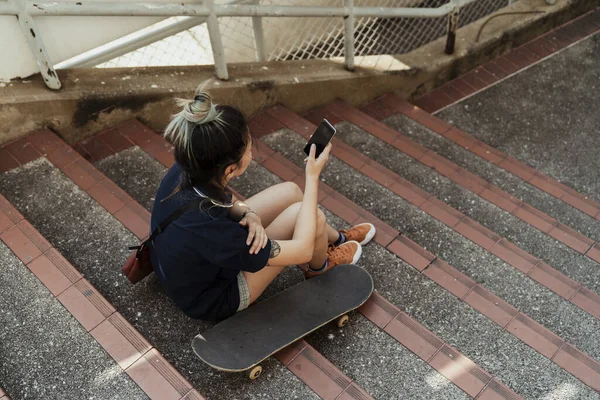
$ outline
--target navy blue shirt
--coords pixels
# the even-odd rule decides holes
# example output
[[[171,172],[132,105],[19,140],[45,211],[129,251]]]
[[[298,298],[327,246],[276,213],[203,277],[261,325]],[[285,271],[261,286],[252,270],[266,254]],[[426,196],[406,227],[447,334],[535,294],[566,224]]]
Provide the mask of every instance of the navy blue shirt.
[[[197,209],[190,210],[171,223],[155,240],[151,249],[151,260],[154,270],[167,293],[182,310],[192,318],[209,319],[213,320],[226,318],[236,312],[240,303],[237,276],[241,271],[257,272],[267,264],[271,247],[270,241],[258,254],[249,254],[250,246],[246,245],[248,230],[229,218],[229,208],[216,206],[207,200]],[[152,213],[151,232],[176,209],[199,196],[194,190],[181,191],[166,200],[173,192],[180,180],[180,167],[176,163],[167,173],[161,183],[157,193]],[[207,194],[208,188],[197,187],[201,192]]]

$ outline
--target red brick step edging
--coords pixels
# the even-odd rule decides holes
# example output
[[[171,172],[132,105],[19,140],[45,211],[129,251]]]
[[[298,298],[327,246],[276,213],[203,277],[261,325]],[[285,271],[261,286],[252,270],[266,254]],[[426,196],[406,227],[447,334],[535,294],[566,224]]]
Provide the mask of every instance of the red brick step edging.
[[[359,309],[360,313],[422,359],[449,379],[460,388],[478,399],[521,399],[521,397],[493,378],[485,371],[440,339],[434,334],[402,312],[374,291],[370,299]],[[290,360],[296,360],[303,351],[309,351],[308,359],[313,358],[314,350],[302,339],[279,353],[275,356],[290,369]],[[159,136],[137,121],[132,121],[131,124],[137,126],[136,133],[131,132],[136,143],[144,150]],[[278,155],[262,143],[257,143],[259,150],[257,162],[269,164],[273,169],[279,167]],[[256,135],[258,130],[277,130],[283,126],[278,122],[261,114],[252,123],[252,131]],[[381,222],[376,222],[382,230],[378,232],[374,240],[384,246],[390,243],[398,233]],[[151,154],[166,167],[172,166],[172,147],[161,138],[164,144],[162,148],[163,154]],[[363,399],[366,394],[353,382],[337,399]],[[338,213],[344,214],[343,204],[339,203],[336,194],[332,192],[331,196],[320,194],[321,204],[338,205]],[[344,215],[353,219],[374,221],[375,217],[365,213],[358,215],[349,210]],[[428,341],[432,351],[429,355],[420,350],[423,343]],[[303,380],[302,363],[291,371]],[[339,388],[344,380],[337,378]],[[280,172],[285,176],[286,165]],[[302,183],[302,179],[296,179],[296,183]],[[309,384],[305,381],[312,389],[315,383]],[[243,199],[237,192],[236,197]],[[325,359],[326,365],[331,364]],[[450,356],[443,354],[450,352]],[[153,149],[159,146],[153,145]]]
[[[392,95],[385,95],[383,101],[379,99],[361,108],[366,113],[380,120],[401,112],[437,132],[441,134],[435,127],[447,125],[445,122],[429,115],[487,88],[569,46],[599,32],[600,32],[600,9],[595,9],[519,47],[500,57],[472,70],[461,76],[427,93],[413,102],[415,106],[398,105],[388,104],[389,98],[393,102],[399,103]],[[600,221],[600,204],[579,193],[573,189],[535,170],[523,163],[488,146],[483,142],[457,129],[446,131],[447,137],[485,159],[520,177],[531,184]],[[600,263],[600,246],[593,252],[598,255],[594,259]]]
[[[314,120],[322,116],[327,116],[335,121],[346,120],[355,124],[423,164],[434,169],[442,175],[486,200],[554,238],[577,252],[587,255],[597,242],[563,224],[519,199],[512,196],[496,186],[488,182],[412,140],[370,116],[355,109],[340,101],[333,104],[314,111],[310,117]],[[489,154],[495,154],[494,150],[488,146],[484,149],[472,150],[478,154],[482,152]],[[378,105],[386,101],[391,102],[391,96],[386,95],[379,99]],[[389,173],[384,167],[383,172]]]
[[[140,335],[128,323],[89,283],[82,278],[58,297],[64,297],[64,304],[105,349],[147,393],[159,394],[150,398],[175,399],[175,391],[180,394],[185,390],[186,399],[203,399],[201,395]],[[46,158],[139,238],[146,236],[149,231],[150,213],[85,159],[49,130],[36,132],[31,145],[43,140],[48,145]],[[334,400],[341,396],[347,399],[373,399],[369,395],[302,339],[302,351],[295,355],[293,365],[287,359],[290,350],[285,349],[275,356],[321,398]],[[111,140],[120,143],[119,151],[137,145],[162,162],[170,166],[173,162],[171,146],[140,123],[135,120],[120,125],[117,129],[110,129]],[[85,312],[79,311],[82,293],[86,294],[95,308],[86,307]],[[38,158],[43,154],[30,152],[30,156],[21,158],[25,162]],[[133,335],[123,327],[130,327],[137,335]],[[104,132],[99,136],[105,140],[107,136]],[[112,155],[105,151],[103,157]],[[76,273],[73,267],[69,275]],[[99,160],[97,153],[92,159]],[[144,357],[135,357],[139,352]],[[62,265],[68,262],[62,258]]]
[[[323,399],[340,399],[373,400],[373,398],[359,386],[344,374],[334,365],[305,341],[302,339],[287,347],[275,355],[277,359],[301,380],[312,390]]]
[[[489,162],[496,165],[517,176],[533,186],[565,202],[581,212],[600,220],[600,204],[569,187],[492,147],[442,120],[411,104],[392,95],[384,95],[373,103],[373,107],[380,105],[411,118],[417,122],[459,145]],[[577,251],[600,263],[600,245],[576,231],[540,212],[535,209],[537,215],[528,216],[526,221],[537,219],[537,224],[545,225],[547,233]]]
[[[332,153],[364,174],[448,226],[484,249],[489,251],[543,286],[551,290],[596,318],[600,318],[600,296],[507,240],[422,190],[397,174],[357,151],[340,140],[334,139],[335,146]],[[488,194],[478,192],[482,197],[493,203],[503,202],[499,189],[494,186],[484,186],[478,182],[486,182],[467,171],[452,169],[456,166],[434,152],[427,152],[424,147],[403,137],[397,132],[382,123],[339,101],[336,107],[330,106],[313,111],[311,117],[317,120],[326,117],[334,122],[346,120],[355,124],[375,136],[389,143],[399,150],[419,159],[429,157],[430,161],[422,161],[424,165],[432,166],[444,176],[451,176],[465,186],[480,185]],[[290,125],[299,129],[307,123],[288,111],[285,117]],[[524,205],[516,206],[515,213],[519,214]],[[286,113],[283,108],[280,113]],[[444,170],[455,171],[450,173]]]
[[[0,238],[11,250],[95,339],[114,360],[140,387],[150,398],[171,399],[182,399],[194,393],[199,400],[203,398],[192,387],[145,339],[133,326],[129,324],[95,288],[25,219],[4,197],[0,194]]]
[[[450,265],[413,242],[403,234],[389,242],[378,237],[380,228],[385,230],[385,236],[395,229],[375,218],[374,223],[379,229],[373,240],[383,246],[457,297],[468,304],[534,349],[552,360],[563,357],[567,343],[562,339],[480,285]],[[366,221],[372,222],[366,215],[370,214],[359,206],[321,182],[319,191],[327,193],[326,199],[332,199],[328,204],[321,200],[322,205],[351,225]],[[569,344],[569,349],[577,353],[577,357],[569,356],[569,363],[557,364],[595,390],[600,390],[600,363]],[[261,149],[261,164],[282,179],[300,182],[305,171],[275,152],[262,142],[257,142],[257,146]],[[299,116],[295,115],[293,122],[289,120],[290,114],[287,109],[283,121],[290,122],[292,126],[285,125],[281,120],[277,120],[280,129],[287,127],[302,135],[314,131],[314,126],[306,121],[303,125],[298,124]],[[280,105],[264,112],[271,117],[279,110],[285,110]],[[275,164],[268,161],[275,159]],[[271,122],[270,126],[277,126]]]
[[[331,118],[340,118],[356,124],[372,134],[423,164],[435,170],[442,175],[461,186],[555,239],[581,254],[587,254],[596,243],[594,240],[560,222],[554,218],[513,196],[498,187],[461,167],[433,151],[423,146],[367,114],[366,114],[339,101],[332,105],[313,111],[313,119],[320,115],[327,115]],[[395,110],[400,113],[416,119],[417,112],[415,107],[390,95],[384,95],[371,105],[370,110],[385,108]],[[489,161],[500,159],[499,152],[488,145],[474,146],[461,141],[459,144]],[[441,123],[434,126],[419,118],[418,122],[431,129],[439,129]],[[435,131],[444,137],[447,130],[452,128],[448,126],[446,130]],[[449,132],[447,136],[456,136],[456,132]]]
[[[600,31],[600,10],[596,9],[570,21],[543,35],[525,44],[513,49],[506,54],[495,59],[423,95],[415,100],[414,104],[428,112],[433,113],[487,88],[567,47],[588,37]]]
[[[522,398],[468,358],[447,344],[436,335],[424,327],[376,292],[370,298],[359,310],[363,315],[436,370],[447,378],[473,398],[480,399],[506,399],[515,400]]]

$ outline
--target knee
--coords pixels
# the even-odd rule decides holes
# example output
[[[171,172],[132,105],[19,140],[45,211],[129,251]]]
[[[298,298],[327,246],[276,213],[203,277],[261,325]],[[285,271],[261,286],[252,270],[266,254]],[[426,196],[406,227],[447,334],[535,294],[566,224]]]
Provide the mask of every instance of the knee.
[[[303,197],[303,193],[299,186],[296,183],[292,182],[286,182],[281,185],[284,185],[284,190],[286,194],[290,199],[290,202],[293,203],[297,202],[302,201]]]
[[[299,213],[303,203],[300,201],[296,202],[295,202],[289,206],[292,210],[293,209],[296,214]]]
[[[326,222],[326,217],[322,210],[321,209],[317,209],[317,237],[325,232]]]
[[[323,211],[319,208],[317,208],[316,231],[316,235],[318,236],[322,234],[325,230],[325,228],[327,224],[326,217]],[[293,204],[289,207],[293,207],[293,208],[295,212],[299,212],[301,208],[303,203],[301,202],[297,202]]]

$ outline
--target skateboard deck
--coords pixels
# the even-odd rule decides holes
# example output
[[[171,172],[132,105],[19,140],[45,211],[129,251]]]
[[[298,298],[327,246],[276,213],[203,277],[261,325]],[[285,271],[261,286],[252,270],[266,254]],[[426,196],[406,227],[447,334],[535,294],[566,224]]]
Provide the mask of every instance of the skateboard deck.
[[[192,348],[200,359],[215,369],[233,372],[245,371],[255,366],[273,354],[328,323],[365,303],[373,291],[373,282],[371,276],[363,269],[354,265],[341,265],[326,273],[300,283],[244,310],[239,312],[210,329],[196,336],[192,342]]]

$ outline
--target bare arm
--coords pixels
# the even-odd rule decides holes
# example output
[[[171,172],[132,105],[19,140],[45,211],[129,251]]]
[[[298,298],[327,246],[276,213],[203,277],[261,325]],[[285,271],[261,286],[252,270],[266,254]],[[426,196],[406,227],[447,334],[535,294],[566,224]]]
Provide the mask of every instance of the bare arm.
[[[239,200],[234,196],[232,196],[232,200],[233,204],[229,211],[229,216],[233,221],[238,222],[240,221],[242,216],[243,212],[249,209],[249,207],[243,202]]]
[[[319,157],[315,159],[316,146],[312,145],[306,168],[306,179],[304,195],[302,203],[296,219],[293,236],[291,240],[283,240],[279,241],[271,240],[271,252],[267,266],[278,266],[307,263],[311,259],[313,255],[316,232],[317,214],[317,204],[319,177],[323,167],[327,161],[331,147],[329,144]]]

